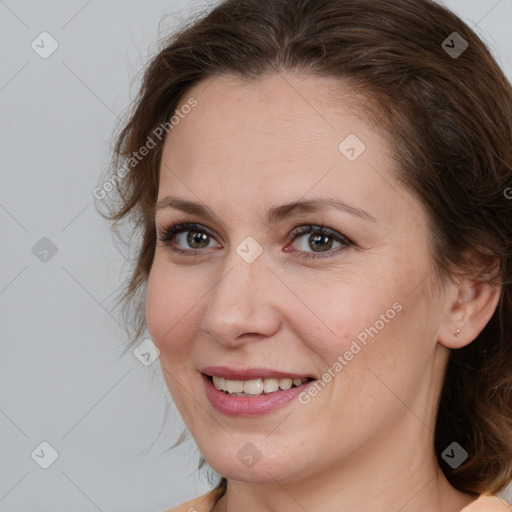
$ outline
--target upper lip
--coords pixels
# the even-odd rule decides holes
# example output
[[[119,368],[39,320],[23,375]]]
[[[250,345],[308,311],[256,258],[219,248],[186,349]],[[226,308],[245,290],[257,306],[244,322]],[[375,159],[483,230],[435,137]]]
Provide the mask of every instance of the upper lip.
[[[231,368],[224,366],[209,366],[201,369],[200,372],[208,376],[215,376],[225,378],[229,380],[239,380],[243,381],[267,378],[286,379],[315,379],[310,375],[287,372],[266,368],[248,368],[244,369],[238,368]]]

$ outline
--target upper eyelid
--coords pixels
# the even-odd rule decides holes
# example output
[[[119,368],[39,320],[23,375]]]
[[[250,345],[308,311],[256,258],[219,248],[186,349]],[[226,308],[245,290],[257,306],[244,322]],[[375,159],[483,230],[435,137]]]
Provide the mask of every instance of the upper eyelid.
[[[347,245],[355,245],[351,239],[342,233],[334,229],[322,224],[318,224],[306,223],[293,228],[287,238],[292,242],[304,235],[315,232],[319,233],[323,233],[335,239],[340,243],[346,242]],[[163,238],[167,232],[173,230],[174,232],[172,236],[174,239],[179,234],[195,230],[203,231],[214,238],[216,238],[217,232],[205,225],[197,222],[175,222],[167,226],[165,225],[159,229],[157,227],[158,238]],[[194,251],[194,249],[187,249],[190,251]],[[219,233],[220,238],[224,241]]]
[[[204,231],[212,236],[218,237],[224,242],[222,235],[216,230],[205,225],[201,223],[193,221],[177,221],[179,222],[163,223],[160,228],[157,224],[155,229],[158,237],[160,234],[164,235],[172,229],[176,229],[174,236],[180,233],[194,230],[195,229]],[[184,225],[188,225],[191,227],[179,227]]]
[[[169,225],[164,224],[161,228],[156,227],[156,231],[157,239],[162,241],[163,239],[167,238],[167,234],[173,231],[172,238],[174,239],[180,234],[196,230],[197,231],[202,231],[210,236],[216,240],[218,244],[217,236],[219,236],[224,243],[224,241],[221,235],[217,233],[217,231],[210,228],[200,223],[194,222],[188,222],[185,221],[181,222],[170,223]],[[195,249],[187,249],[191,252]]]

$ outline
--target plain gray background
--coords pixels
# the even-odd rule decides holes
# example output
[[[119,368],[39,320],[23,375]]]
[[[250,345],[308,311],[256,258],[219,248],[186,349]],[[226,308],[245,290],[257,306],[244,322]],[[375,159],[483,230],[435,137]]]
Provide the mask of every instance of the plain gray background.
[[[137,91],[141,71],[156,48],[157,40],[196,12],[215,2],[90,0],[56,1],[0,0],[0,160],[1,172],[0,205],[1,252],[0,281],[1,330],[0,407],[0,512],[96,512],[159,512],[211,489],[204,472],[196,471],[199,455],[192,440],[165,454],[184,428],[170,398],[157,361],[146,367],[131,353],[120,357],[127,338],[118,317],[111,310],[110,300],[129,270],[122,250],[114,243],[107,224],[95,211],[92,192],[109,162],[109,146],[117,118],[125,111]],[[445,3],[470,24],[488,44],[510,79],[512,75],[512,0],[452,0]],[[39,55],[50,50],[54,40],[59,47],[46,59]],[[30,45],[45,37],[37,52]],[[53,449],[57,457],[46,470],[40,466],[52,462]],[[512,491],[503,495],[512,500]]]

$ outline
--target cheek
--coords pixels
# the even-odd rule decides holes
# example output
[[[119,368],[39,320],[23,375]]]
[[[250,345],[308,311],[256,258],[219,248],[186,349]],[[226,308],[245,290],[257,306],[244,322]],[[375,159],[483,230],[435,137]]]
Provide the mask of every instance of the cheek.
[[[193,339],[198,326],[192,324],[198,320],[193,318],[194,310],[191,303],[192,297],[187,296],[187,288],[179,277],[179,273],[173,272],[171,276],[169,271],[155,262],[149,276],[146,291],[146,317],[147,327],[153,342],[160,351],[159,360],[164,378],[174,402],[188,423],[194,419],[188,410],[187,399],[188,395],[183,393],[183,383],[187,382],[190,377],[191,352],[193,345]]]
[[[365,332],[368,337],[366,329],[373,327],[377,324],[378,331],[384,331],[388,326],[399,315],[393,306],[399,296],[398,291],[380,280],[382,284],[376,287],[374,283],[379,282],[379,278],[359,273],[355,276],[341,275],[337,278],[331,275],[328,279],[319,278],[316,282],[296,283],[292,285],[297,297],[301,299],[291,298],[287,305],[287,311],[285,315],[292,319],[293,328],[302,330],[296,334],[306,343],[311,343],[311,347],[332,359],[348,350],[353,339],[361,333],[360,339],[364,342]]]
[[[163,268],[156,260],[148,279],[146,294],[146,317],[148,330],[155,345],[163,352],[171,350],[176,358],[185,353],[190,345],[191,338],[193,333],[191,321],[194,315],[194,305],[199,306],[192,291],[186,291],[192,288],[181,278],[179,272],[171,272]]]
[[[296,300],[288,304],[287,312],[296,335],[307,348],[321,379],[328,384],[335,408],[342,408],[362,417],[368,414],[363,409],[356,413],[357,404],[349,404],[349,397],[358,396],[360,404],[380,408],[391,395],[371,370],[394,387],[400,388],[424,363],[427,347],[416,340],[418,326],[424,314],[422,292],[411,294],[408,279],[394,280],[392,272],[368,275],[361,272],[353,278],[346,275],[327,280],[319,279],[316,286],[303,283],[302,287],[296,282],[293,289],[308,307]]]

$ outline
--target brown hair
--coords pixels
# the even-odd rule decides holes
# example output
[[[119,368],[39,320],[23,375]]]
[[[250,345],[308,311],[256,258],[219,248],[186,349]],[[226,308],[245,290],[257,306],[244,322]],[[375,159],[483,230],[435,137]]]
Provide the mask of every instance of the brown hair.
[[[440,397],[435,430],[435,448],[440,465],[451,484],[460,491],[476,494],[500,492],[512,479],[512,191],[512,87],[487,48],[473,30],[449,10],[430,0],[226,0],[173,35],[149,64],[132,112],[116,141],[113,166],[131,161],[128,174],[115,182],[117,204],[111,206],[109,218],[115,228],[120,220],[129,218],[142,238],[133,271],[120,296],[125,316],[134,326],[132,345],[145,329],[144,307],[142,294],[153,262],[156,238],[152,208],[157,198],[163,137],[144,159],[132,159],[160,124],[167,123],[190,88],[207,77],[228,72],[251,81],[267,72],[289,70],[342,79],[377,106],[371,113],[387,135],[399,167],[398,178],[423,202],[429,214],[433,258],[441,281],[464,271],[480,273],[481,278],[501,285],[500,302],[493,316],[476,340],[463,348],[452,351]],[[467,460],[455,470],[445,463],[440,454],[455,440],[470,454]],[[217,501],[224,494],[227,483],[223,477],[214,494]],[[494,276],[488,273],[492,263],[498,263]],[[463,40],[469,46],[459,55],[450,50],[464,49]]]

